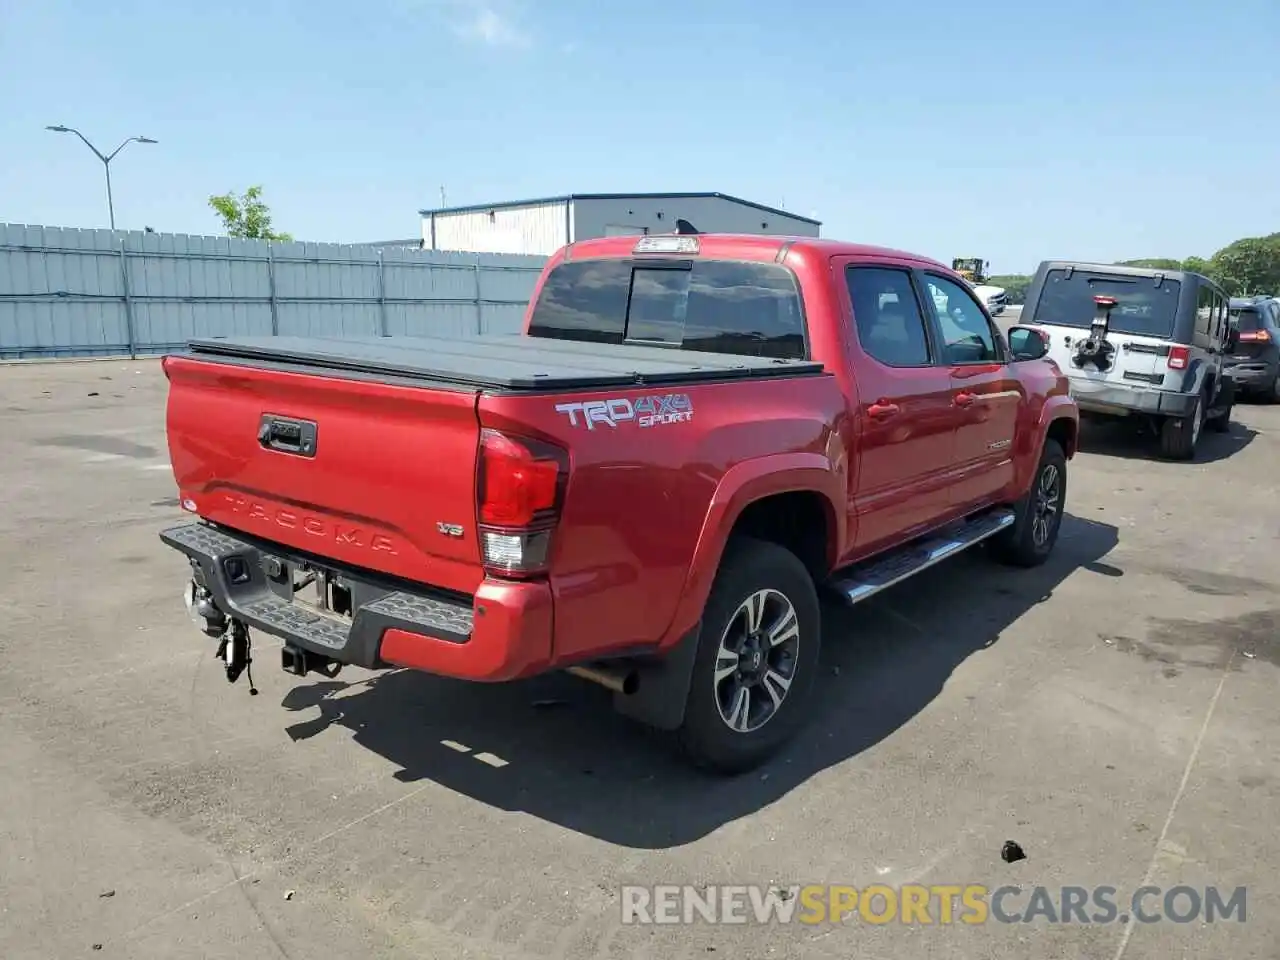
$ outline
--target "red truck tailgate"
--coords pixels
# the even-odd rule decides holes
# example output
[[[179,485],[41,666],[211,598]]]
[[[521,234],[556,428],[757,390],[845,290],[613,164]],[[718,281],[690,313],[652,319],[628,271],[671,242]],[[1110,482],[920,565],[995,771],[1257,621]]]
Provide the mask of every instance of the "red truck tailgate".
[[[206,519],[240,531],[336,561],[466,593],[474,592],[483,577],[475,528],[476,459],[479,436],[476,389],[456,386],[404,385],[362,379],[173,356],[164,361],[169,382],[167,430],[172,466],[182,499]]]

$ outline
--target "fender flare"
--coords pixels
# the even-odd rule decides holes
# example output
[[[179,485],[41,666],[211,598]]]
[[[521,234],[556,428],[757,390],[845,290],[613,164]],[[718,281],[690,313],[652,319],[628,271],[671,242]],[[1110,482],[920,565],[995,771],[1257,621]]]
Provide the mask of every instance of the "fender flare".
[[[1037,435],[1038,439],[1037,450],[1042,447],[1045,438],[1052,423],[1058,420],[1066,419],[1071,421],[1074,436],[1078,437],[1079,423],[1079,411],[1074,399],[1066,395],[1058,395],[1047,398],[1041,409],[1037,426]],[[1074,449],[1065,451],[1069,458],[1074,455]]]
[[[1200,357],[1191,360],[1182,381],[1181,388],[1184,393],[1197,393],[1202,392],[1207,381],[1215,372],[1212,366]]]
[[[710,501],[687,574],[680,601],[659,648],[665,650],[689,632],[700,620],[732,528],[748,505],[767,496],[791,492],[817,493],[826,503],[829,524],[828,555],[831,562],[840,554],[846,537],[847,513],[841,506],[846,501],[847,469],[843,464],[833,464],[828,456],[819,453],[797,452],[761,457],[736,464],[723,475]]]
[[[1018,490],[1024,492],[1028,489],[1034,475],[1036,466],[1052,425],[1056,422],[1064,420],[1071,422],[1072,442],[1065,452],[1068,460],[1072,459],[1078,447],[1079,437],[1079,411],[1074,399],[1067,395],[1055,395],[1047,398],[1040,411],[1034,435],[1034,445],[1021,460],[1019,467]]]

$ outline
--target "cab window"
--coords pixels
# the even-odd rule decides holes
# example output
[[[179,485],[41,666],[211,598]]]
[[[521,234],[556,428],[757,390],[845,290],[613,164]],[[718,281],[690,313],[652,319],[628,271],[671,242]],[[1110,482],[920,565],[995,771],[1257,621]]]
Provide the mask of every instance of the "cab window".
[[[532,337],[607,343],[637,343],[678,347],[688,350],[793,359],[805,356],[806,347],[803,311],[795,277],[784,267],[765,263],[707,260],[653,264],[640,261],[601,259],[563,263],[552,269],[534,306],[528,333]]]
[[[927,366],[932,363],[925,323],[908,271],[888,268],[850,266],[846,271],[846,279],[851,301],[859,344],[868,355],[883,364],[895,367]]]

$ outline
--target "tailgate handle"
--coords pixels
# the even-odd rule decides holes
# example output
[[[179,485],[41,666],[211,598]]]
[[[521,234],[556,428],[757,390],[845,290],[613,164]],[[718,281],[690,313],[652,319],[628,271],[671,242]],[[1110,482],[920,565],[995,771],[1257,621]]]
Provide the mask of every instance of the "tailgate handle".
[[[284,417],[271,414],[263,414],[258,431],[258,439],[261,446],[275,451],[314,458],[317,444],[317,426],[315,422]]]

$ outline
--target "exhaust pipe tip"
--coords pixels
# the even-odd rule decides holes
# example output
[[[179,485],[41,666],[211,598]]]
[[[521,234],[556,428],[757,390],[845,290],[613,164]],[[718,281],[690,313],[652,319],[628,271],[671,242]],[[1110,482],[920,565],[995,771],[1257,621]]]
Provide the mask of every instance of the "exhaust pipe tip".
[[[597,667],[580,665],[567,668],[566,672],[604,687],[616,693],[628,696],[632,695],[637,691],[639,684],[639,673],[633,669],[616,670],[605,667]]]

